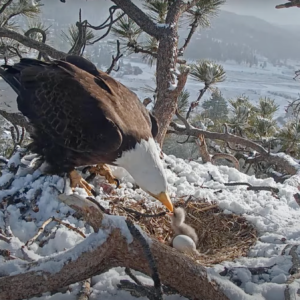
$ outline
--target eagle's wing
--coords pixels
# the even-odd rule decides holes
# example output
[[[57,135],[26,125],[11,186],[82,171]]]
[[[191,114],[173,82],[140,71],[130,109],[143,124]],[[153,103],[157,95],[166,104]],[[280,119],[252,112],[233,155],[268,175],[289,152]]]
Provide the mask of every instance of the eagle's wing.
[[[99,79],[98,83],[101,88],[105,89],[108,93],[113,94],[117,91],[121,91],[121,98],[124,94],[124,91],[126,94],[130,91],[120,83],[116,81],[105,73],[97,69],[97,68],[92,62],[81,56],[75,55],[67,55],[64,60],[91,74],[95,76]],[[157,137],[158,129],[158,125],[157,120],[152,113],[143,106],[138,99],[137,99],[140,105],[140,109],[149,125],[150,125],[151,131],[153,138]],[[132,93],[131,97],[137,98],[135,94]]]
[[[95,81],[95,77],[77,68],[75,69],[64,62],[57,61],[51,64],[39,63],[36,62],[23,68],[21,68],[22,61],[15,66],[21,70],[19,78],[21,88],[18,98],[18,102],[19,110],[27,117],[31,120],[36,130],[45,135],[54,142],[72,150],[80,152],[91,152],[95,151],[103,153],[108,153],[117,150],[122,142],[122,136],[117,126],[98,105],[107,92],[105,82],[100,84]]]

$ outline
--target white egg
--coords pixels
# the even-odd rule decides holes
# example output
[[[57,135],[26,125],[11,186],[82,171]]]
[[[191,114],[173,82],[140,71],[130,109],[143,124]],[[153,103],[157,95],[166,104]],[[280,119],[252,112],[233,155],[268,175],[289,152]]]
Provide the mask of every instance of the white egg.
[[[197,251],[196,248],[195,242],[188,236],[184,235],[177,235],[173,240],[172,244],[175,249],[182,252],[193,252]]]

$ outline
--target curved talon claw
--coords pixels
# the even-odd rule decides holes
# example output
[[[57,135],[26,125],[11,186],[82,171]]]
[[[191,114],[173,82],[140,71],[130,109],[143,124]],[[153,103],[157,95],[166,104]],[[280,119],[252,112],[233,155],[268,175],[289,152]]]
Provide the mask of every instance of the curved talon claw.
[[[116,181],[116,188],[119,188],[120,187],[120,183],[119,179],[115,178],[114,179],[115,183]]]

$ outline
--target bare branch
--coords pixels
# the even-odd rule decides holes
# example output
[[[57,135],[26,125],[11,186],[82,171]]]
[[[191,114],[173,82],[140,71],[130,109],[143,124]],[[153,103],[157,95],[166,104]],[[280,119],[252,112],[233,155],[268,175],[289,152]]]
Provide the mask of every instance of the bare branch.
[[[292,7],[296,7],[300,8],[300,1],[298,0],[288,0],[291,1],[283,4],[277,5],[274,7],[277,9],[288,8]]]
[[[0,27],[0,37],[9,38],[14,40],[22,44],[27,47],[35,49],[42,52],[55,59],[59,59],[64,58],[68,55],[67,54],[61,51],[59,51],[52,47],[48,45],[38,41],[34,40],[19,33],[8,29],[3,27]]]
[[[112,55],[112,61],[110,66],[107,70],[106,73],[108,74],[112,73],[111,72],[114,68],[118,61],[118,60],[124,55],[120,53],[120,43],[118,39],[117,41],[117,52],[116,56]],[[118,70],[117,68],[116,72]]]
[[[276,193],[280,192],[279,191],[279,189],[274,187],[266,186],[252,186],[251,184],[244,182],[246,183],[240,182],[231,182],[229,183],[224,183],[225,186],[231,186],[246,185],[248,187],[247,190],[251,190],[258,191],[262,190],[266,191],[270,191]]]
[[[9,0],[1,7],[0,11],[0,15],[4,12],[7,7],[11,4],[13,0]]]
[[[79,20],[80,21],[76,22],[76,26],[78,29],[78,34],[76,40],[71,48],[68,52],[68,54],[71,54],[80,55],[83,53],[86,43],[86,35],[87,23],[86,21],[82,22],[81,12],[81,8],[79,11]]]
[[[44,43],[45,44],[47,36],[45,30],[44,30],[40,28],[31,28],[24,33],[25,36],[30,38],[30,35],[33,33],[38,33],[42,35],[42,43]],[[49,59],[46,54],[41,51],[39,51],[38,59],[40,60],[42,56],[44,57],[46,61],[49,61]]]
[[[188,119],[190,116],[190,112],[191,114],[192,110],[198,106],[201,99],[209,87],[209,85],[205,85],[204,88],[201,89],[198,97],[196,101],[191,102],[191,103],[186,115],[186,119]]]
[[[193,23],[189,26],[191,26],[191,28],[183,46],[178,50],[178,56],[182,56],[190,41],[198,26],[198,21],[195,19]]]
[[[254,142],[245,138],[241,137],[228,133],[220,133],[207,131],[196,128],[191,126],[191,128],[187,128],[174,122],[169,125],[176,130],[168,132],[180,135],[186,135],[198,137],[201,133],[207,138],[212,139],[223,140],[223,141],[242,145],[251,148],[256,151],[261,155],[264,160],[272,164],[279,166],[289,174],[294,175],[299,172],[299,165],[295,162],[293,160],[289,155],[279,154],[281,155],[269,153],[266,149]]]
[[[114,24],[119,20],[126,14],[124,13],[120,14],[116,19],[113,19],[113,16],[116,10],[120,8],[116,6],[111,6],[109,9],[109,16],[102,24],[98,26],[94,26],[87,22],[87,27],[88,27],[95,30],[102,30],[106,28],[107,28],[107,31],[100,37],[94,40],[91,44],[94,44],[99,41],[106,37],[110,32],[112,28],[113,24]]]

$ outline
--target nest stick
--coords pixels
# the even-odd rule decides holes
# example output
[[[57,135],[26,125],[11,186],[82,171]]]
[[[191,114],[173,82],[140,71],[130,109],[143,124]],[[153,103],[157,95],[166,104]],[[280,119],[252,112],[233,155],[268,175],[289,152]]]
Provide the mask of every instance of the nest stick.
[[[25,246],[27,246],[27,247],[33,243],[44,231],[46,226],[53,221],[54,221],[68,228],[69,229],[74,231],[79,234],[84,238],[86,237],[84,233],[77,228],[76,228],[73,226],[54,217],[50,217],[52,218],[47,219],[42,225],[39,229],[36,235],[35,235],[30,239],[26,242]]]

